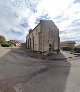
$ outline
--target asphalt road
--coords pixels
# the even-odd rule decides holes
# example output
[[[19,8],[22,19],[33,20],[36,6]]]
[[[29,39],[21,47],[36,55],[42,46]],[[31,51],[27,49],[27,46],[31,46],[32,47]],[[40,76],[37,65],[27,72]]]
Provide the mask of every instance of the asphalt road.
[[[34,56],[32,52],[32,54],[28,51],[21,49],[16,48],[12,49],[4,48],[0,48],[0,92],[80,92],[80,57],[74,57],[74,55],[71,59],[70,56],[68,59],[64,60],[59,60],[41,59],[39,56],[38,54],[38,57],[36,53]],[[68,55],[69,56],[68,52],[67,54],[63,53],[64,55],[64,57]],[[37,58],[39,57],[39,59]]]

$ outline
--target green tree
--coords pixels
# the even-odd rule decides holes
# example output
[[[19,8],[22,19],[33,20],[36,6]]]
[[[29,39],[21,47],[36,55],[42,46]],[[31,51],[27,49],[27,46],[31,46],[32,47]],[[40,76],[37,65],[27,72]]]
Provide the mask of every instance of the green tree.
[[[3,44],[5,41],[6,40],[4,36],[0,36],[0,44]]]

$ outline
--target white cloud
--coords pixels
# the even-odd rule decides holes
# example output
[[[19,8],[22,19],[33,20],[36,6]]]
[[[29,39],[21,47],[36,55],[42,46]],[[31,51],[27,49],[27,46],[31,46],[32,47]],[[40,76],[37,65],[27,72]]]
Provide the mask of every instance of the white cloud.
[[[8,1],[4,0],[2,1],[0,1],[0,19],[1,17],[0,22],[0,34],[4,35],[8,38],[6,39],[18,39],[22,40],[21,39],[25,40],[25,37],[28,32],[29,28],[34,28],[36,25],[37,19],[44,18],[42,19],[46,19],[46,17],[47,17],[55,22],[55,23],[58,27],[59,29],[62,33],[60,34],[61,38],[61,40],[65,40],[68,37],[71,39],[73,38],[77,39],[78,36],[80,39],[79,33],[80,35],[80,31],[76,32],[75,34],[74,30],[72,36],[70,35],[72,34],[68,32],[70,31],[71,33],[73,29],[79,30],[80,28],[80,26],[78,25],[80,22],[80,3],[78,2],[74,3],[75,0],[6,0]],[[14,34],[9,35],[11,30],[9,29],[13,29],[16,33],[19,32],[20,32],[20,36],[16,37],[18,36]],[[66,34],[64,32],[65,30]],[[77,23],[76,21],[77,19]],[[69,31],[67,31],[68,29]],[[67,33],[67,37],[66,36]],[[42,17],[43,16],[45,17]]]

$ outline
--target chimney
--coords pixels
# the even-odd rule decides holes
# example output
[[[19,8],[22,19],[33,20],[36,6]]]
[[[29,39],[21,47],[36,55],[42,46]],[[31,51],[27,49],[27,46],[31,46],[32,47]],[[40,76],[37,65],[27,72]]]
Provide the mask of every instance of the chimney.
[[[32,31],[32,30],[31,28],[29,31],[29,35]]]
[[[40,23],[44,21],[46,20],[40,20]]]

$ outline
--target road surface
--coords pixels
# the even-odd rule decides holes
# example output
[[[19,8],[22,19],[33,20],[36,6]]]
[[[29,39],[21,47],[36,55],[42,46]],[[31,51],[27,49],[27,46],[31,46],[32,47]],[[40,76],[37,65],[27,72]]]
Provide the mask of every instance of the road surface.
[[[48,59],[42,59],[36,54],[35,56],[28,51],[24,50],[25,49],[11,48],[13,49],[7,48],[0,48],[0,92],[80,92],[80,57],[75,57],[69,58],[65,60],[64,59],[60,60]]]

